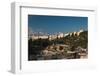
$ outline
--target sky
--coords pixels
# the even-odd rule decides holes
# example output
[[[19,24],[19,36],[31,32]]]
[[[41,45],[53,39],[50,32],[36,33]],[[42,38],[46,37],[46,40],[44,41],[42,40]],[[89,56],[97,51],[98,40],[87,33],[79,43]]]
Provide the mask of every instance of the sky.
[[[70,32],[79,31],[80,29],[87,30],[88,26],[88,17],[83,17],[69,16],[54,16],[40,15],[28,15],[28,27],[31,28],[33,32],[44,32],[52,34],[54,33],[61,32],[65,33]]]

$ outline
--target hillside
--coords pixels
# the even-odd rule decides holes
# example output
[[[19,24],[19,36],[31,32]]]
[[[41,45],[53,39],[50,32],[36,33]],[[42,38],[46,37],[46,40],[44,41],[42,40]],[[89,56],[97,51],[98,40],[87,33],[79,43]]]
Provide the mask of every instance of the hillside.
[[[72,33],[72,35],[67,35],[66,37],[54,39],[55,40],[44,39],[40,39],[34,40],[30,39],[28,43],[29,47],[28,45],[28,50],[29,52],[28,51],[29,58],[28,56],[29,60],[40,60],[45,59],[43,60],[54,59],[60,59],[67,58],[65,59],[70,59],[74,58],[72,59],[79,57],[78,55],[77,57],[76,49],[80,47],[80,49],[87,49],[88,47],[87,48],[88,44],[88,31],[83,31],[83,33],[82,31],[78,37],[76,34]],[[67,53],[69,52],[73,54],[71,54]],[[74,55],[75,53],[75,57]]]

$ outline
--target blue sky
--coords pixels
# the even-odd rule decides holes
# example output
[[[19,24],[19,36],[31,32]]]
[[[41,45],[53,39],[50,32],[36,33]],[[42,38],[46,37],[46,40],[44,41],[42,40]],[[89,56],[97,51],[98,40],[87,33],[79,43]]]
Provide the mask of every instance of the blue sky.
[[[60,32],[67,33],[68,32],[79,31],[80,29],[87,30],[88,24],[88,17],[81,17],[67,16],[54,16],[40,15],[28,15],[28,27],[32,29],[34,33],[35,32],[39,32],[54,33]]]

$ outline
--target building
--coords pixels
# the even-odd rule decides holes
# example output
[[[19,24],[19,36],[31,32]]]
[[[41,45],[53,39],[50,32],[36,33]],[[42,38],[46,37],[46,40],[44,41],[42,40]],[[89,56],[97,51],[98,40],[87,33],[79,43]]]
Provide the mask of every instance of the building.
[[[68,33],[70,34],[71,37],[73,33],[74,37],[75,35],[78,36],[79,36],[82,31],[83,33],[83,29],[79,30],[77,33],[76,31],[72,33]]]
[[[62,38],[69,35],[72,36],[72,35],[77,36],[79,36],[81,32],[83,32],[82,28],[79,32],[77,32],[65,33],[65,34],[60,32],[57,34],[50,35],[44,34],[43,35],[40,31],[40,35],[38,34],[34,35],[34,34],[29,38],[32,38],[32,40],[41,39],[39,38],[43,39],[47,39],[52,40],[59,38]]]
[[[83,29],[81,29],[78,33],[77,31],[77,36],[79,36],[82,31],[83,33]]]
[[[64,36],[64,34],[63,33],[59,33],[57,36],[59,37],[57,38],[63,38]]]
[[[69,35],[69,33],[65,33],[64,36],[65,37]]]
[[[31,38],[33,39],[31,40],[42,39],[48,39],[48,36],[45,35],[41,36],[34,36],[34,34]]]

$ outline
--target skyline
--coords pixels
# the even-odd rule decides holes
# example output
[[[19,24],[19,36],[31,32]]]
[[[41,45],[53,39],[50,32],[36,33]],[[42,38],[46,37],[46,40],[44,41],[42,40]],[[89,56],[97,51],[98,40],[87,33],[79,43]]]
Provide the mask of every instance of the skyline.
[[[32,31],[35,32],[44,32],[52,34],[60,32],[66,33],[69,32],[79,31],[80,29],[87,30],[88,30],[88,17],[82,17],[68,16],[54,16],[40,15],[28,15],[28,27],[31,28]]]

